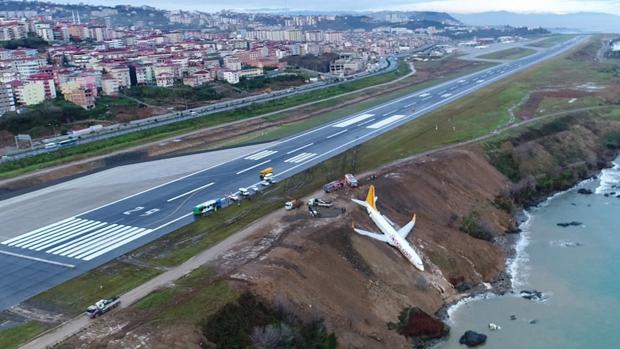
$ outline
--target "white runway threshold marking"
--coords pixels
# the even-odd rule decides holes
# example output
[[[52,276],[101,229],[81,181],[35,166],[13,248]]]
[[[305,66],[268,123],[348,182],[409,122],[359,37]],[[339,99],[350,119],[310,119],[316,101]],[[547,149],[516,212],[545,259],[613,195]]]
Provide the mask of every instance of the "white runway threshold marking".
[[[293,163],[299,163],[303,161],[313,157],[317,155],[316,153],[302,153],[295,156],[284,161],[284,162]]]
[[[404,115],[394,115],[390,117],[368,126],[365,128],[372,129],[377,129],[395,122],[406,116]]]
[[[264,158],[273,154],[277,153],[277,151],[271,150],[264,150],[262,151],[257,153],[246,157],[243,159],[250,160],[258,160]]]
[[[167,202],[170,202],[182,197],[186,196],[193,193],[211,186],[215,183],[213,182],[207,184],[194,189],[184,193],[176,196],[167,200]]]
[[[109,223],[74,217],[36,230],[0,243],[4,245],[34,251],[39,251],[60,256],[88,261],[113,250],[150,233],[152,229]],[[63,265],[61,263],[26,255],[12,253],[23,257],[47,263]]]
[[[334,125],[333,127],[340,128],[348,127],[349,126],[367,119],[372,117],[375,115],[373,114],[362,114],[360,115],[355,117]]]

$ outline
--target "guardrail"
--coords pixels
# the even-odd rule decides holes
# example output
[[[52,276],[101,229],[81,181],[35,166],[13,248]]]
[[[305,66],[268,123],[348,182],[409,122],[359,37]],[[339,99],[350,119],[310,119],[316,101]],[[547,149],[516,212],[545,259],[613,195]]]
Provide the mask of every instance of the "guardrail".
[[[59,137],[52,139],[47,142],[57,142],[68,139],[74,139],[75,143],[68,145],[62,145],[51,148],[46,148],[44,143],[29,149],[15,151],[3,156],[0,162],[14,161],[79,145],[107,139],[134,132],[141,131],[156,127],[206,116],[216,113],[249,106],[261,102],[266,102],[316,90],[331,87],[396,70],[398,66],[398,57],[390,56],[380,62],[381,66],[377,70],[364,72],[333,81],[323,81],[287,89],[275,91],[228,101],[216,103],[171,113],[159,115],[122,124],[107,126],[93,133],[81,135],[75,138],[68,136]]]

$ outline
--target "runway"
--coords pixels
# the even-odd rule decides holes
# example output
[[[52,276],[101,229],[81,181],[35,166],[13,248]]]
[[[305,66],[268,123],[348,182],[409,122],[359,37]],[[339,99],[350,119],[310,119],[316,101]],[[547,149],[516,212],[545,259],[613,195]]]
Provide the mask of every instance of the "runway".
[[[241,188],[259,184],[258,172],[264,167],[274,167],[274,178],[280,180],[291,176],[358,145],[523,69],[559,54],[584,40],[581,36],[525,58],[483,70],[397,99],[268,145],[263,148],[205,168],[109,203],[74,216],[58,217],[59,221],[11,238],[0,243],[0,309],[7,308],[188,224],[195,220],[191,211],[195,205],[236,192]],[[30,215],[36,220],[36,212],[24,212]],[[0,236],[9,236],[3,232]]]

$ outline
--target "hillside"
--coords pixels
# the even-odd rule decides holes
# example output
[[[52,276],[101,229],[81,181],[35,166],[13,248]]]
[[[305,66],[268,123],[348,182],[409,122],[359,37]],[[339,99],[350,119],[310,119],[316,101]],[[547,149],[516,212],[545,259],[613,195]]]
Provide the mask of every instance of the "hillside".
[[[459,20],[468,25],[487,25],[502,26],[506,25],[515,26],[540,27],[562,29],[573,31],[594,32],[615,33],[620,32],[620,17],[615,15],[603,13],[592,13],[554,14],[549,13],[535,14],[524,14],[499,11],[501,12],[489,12],[466,14],[455,14],[454,16]]]

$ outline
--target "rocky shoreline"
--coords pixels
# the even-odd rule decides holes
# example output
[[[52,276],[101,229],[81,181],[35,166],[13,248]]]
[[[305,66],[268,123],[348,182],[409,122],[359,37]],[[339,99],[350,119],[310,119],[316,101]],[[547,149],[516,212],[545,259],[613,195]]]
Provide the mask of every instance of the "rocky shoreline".
[[[514,277],[508,270],[509,263],[517,256],[517,244],[522,237],[520,228],[527,220],[526,212],[530,209],[538,206],[555,196],[561,193],[574,189],[583,182],[588,180],[597,179],[600,172],[605,169],[611,168],[613,165],[610,160],[606,165],[596,170],[589,171],[587,176],[578,179],[569,188],[545,194],[535,198],[515,214],[514,218],[519,228],[513,233],[499,238],[494,242],[505,252],[506,260],[506,270],[502,271],[493,281],[487,284],[479,284],[474,286],[460,298],[445,304],[434,315],[443,322],[448,322],[450,312],[453,307],[484,297],[493,296],[502,296],[508,294],[513,294],[519,292],[526,292],[539,293],[535,290],[529,291],[515,290],[512,281]],[[437,348],[447,340],[443,336],[442,338],[427,342],[424,348]],[[586,195],[591,194],[591,192],[580,191],[579,194]],[[570,225],[577,222],[564,223]]]

